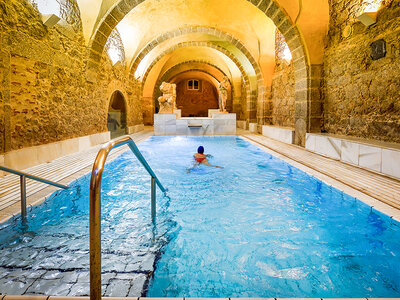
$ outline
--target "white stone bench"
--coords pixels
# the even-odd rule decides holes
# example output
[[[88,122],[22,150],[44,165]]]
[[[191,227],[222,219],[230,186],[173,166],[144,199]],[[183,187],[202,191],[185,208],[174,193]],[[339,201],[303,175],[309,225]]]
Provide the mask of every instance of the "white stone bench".
[[[387,143],[378,141],[373,141],[356,138],[322,134],[307,133],[306,138],[306,149],[319,154],[364,168],[375,171],[398,178],[400,178],[400,144]]]
[[[282,127],[267,125],[263,125],[262,128],[262,135],[285,143],[292,144],[293,144],[294,140],[294,129],[290,128]]]

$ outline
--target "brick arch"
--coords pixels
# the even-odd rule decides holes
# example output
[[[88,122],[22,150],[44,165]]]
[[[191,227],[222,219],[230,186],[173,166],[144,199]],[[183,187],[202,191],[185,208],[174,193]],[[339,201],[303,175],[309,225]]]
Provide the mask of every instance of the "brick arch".
[[[304,39],[297,25],[293,23],[288,15],[282,7],[274,0],[247,0],[269,17],[284,36],[292,53],[295,72],[295,143],[304,146],[306,132],[319,131],[321,127],[322,115],[322,107],[321,96],[319,92],[319,88],[321,80],[321,66],[310,66],[308,54]],[[111,7],[99,22],[95,29],[89,44],[88,72],[94,72],[100,61],[106,41],[112,30],[125,16],[129,12],[145,0],[119,0]],[[263,114],[263,119],[267,116],[271,114],[270,110],[266,110]]]
[[[246,95],[246,110],[244,111],[245,119],[250,120],[256,120],[256,108],[258,93],[257,87],[252,85],[249,77],[241,63],[233,54],[224,48],[220,46],[214,44],[210,42],[187,42],[183,43],[180,43],[171,47],[163,52],[153,60],[151,64],[147,68],[142,80],[142,88],[146,81],[148,76],[150,72],[157,63],[166,55],[178,49],[186,47],[205,47],[214,49],[224,54],[230,58],[235,64],[239,69],[242,75],[246,89],[246,90],[250,91]],[[131,76],[135,76],[132,73]]]
[[[202,33],[216,36],[217,37],[229,42],[241,51],[249,61],[253,68],[257,77],[258,82],[264,79],[259,65],[251,54],[243,44],[233,36],[225,32],[213,27],[197,26],[189,26],[187,27],[183,27],[163,34],[151,41],[147,45],[136,57],[132,62],[130,69],[130,73],[134,74],[138,66],[144,57],[152,51],[156,47],[160,44],[172,38],[189,34],[196,33]]]
[[[219,71],[222,75],[226,76],[229,78],[229,76],[217,66],[205,60],[189,60],[191,61],[186,61],[176,65],[167,70],[158,80],[153,90],[153,97],[155,101],[155,96],[157,92],[157,90],[163,81],[168,80],[175,70],[183,65],[193,63],[199,63],[208,65],[214,68]],[[229,79],[229,81],[231,88],[231,97],[232,99],[230,99],[232,106],[233,112],[238,113],[239,113],[238,109],[237,108],[239,107],[234,107],[233,103],[233,98],[235,94],[234,86],[232,81]],[[204,70],[198,69],[190,69],[184,71],[178,74],[180,74],[185,72],[194,71],[199,71],[207,74],[218,80],[215,76],[208,72]],[[250,93],[250,89],[246,89],[246,95]]]

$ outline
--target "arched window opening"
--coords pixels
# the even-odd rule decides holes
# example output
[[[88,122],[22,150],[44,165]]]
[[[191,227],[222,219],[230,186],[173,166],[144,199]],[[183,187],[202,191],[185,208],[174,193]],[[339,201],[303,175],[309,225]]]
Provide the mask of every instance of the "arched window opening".
[[[376,12],[383,6],[387,6],[391,4],[392,0],[363,0],[361,6],[361,10],[357,13],[370,12]]]
[[[282,61],[287,63],[289,65],[292,59],[292,55],[288,45],[282,33],[278,30],[276,30],[276,36],[275,40],[276,50],[276,56],[277,62]]]
[[[121,36],[116,28],[114,28],[111,33],[106,43],[105,48],[106,52],[112,63],[114,65],[119,62],[123,63],[124,65],[125,59],[125,53],[123,44]]]
[[[76,30],[81,30],[82,26],[81,17],[79,7],[76,0],[30,0],[31,4],[43,15],[48,15],[53,14],[57,16],[61,19],[64,20],[67,24],[72,26]]]
[[[120,91],[115,91],[112,95],[110,101],[109,109],[108,110],[107,127],[111,134],[111,138],[115,138],[119,136],[124,135],[126,132],[127,123],[126,118],[126,109],[125,100],[123,95]]]

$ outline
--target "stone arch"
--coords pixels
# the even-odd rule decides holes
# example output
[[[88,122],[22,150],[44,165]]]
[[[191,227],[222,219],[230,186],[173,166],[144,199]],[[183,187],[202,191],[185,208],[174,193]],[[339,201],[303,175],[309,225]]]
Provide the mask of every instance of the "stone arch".
[[[108,84],[107,89],[106,96],[107,94],[107,99],[105,103],[105,110],[107,111],[109,106],[109,102],[113,93],[118,90],[123,96],[125,101],[127,112],[127,117],[128,125],[129,123],[130,125],[132,116],[131,115],[132,112],[129,103],[128,98],[129,100],[128,94],[123,83],[121,81],[114,79]]]
[[[319,88],[321,80],[321,66],[311,66],[307,49],[304,39],[297,25],[293,23],[291,19],[283,8],[274,0],[246,0],[255,6],[274,22],[275,26],[278,28],[285,38],[292,53],[295,72],[295,100],[296,104],[295,111],[295,143],[304,147],[306,132],[320,131],[322,118],[322,103]],[[119,0],[114,4],[100,20],[95,29],[89,44],[89,49],[88,70],[96,69],[100,61],[104,46],[111,31],[125,16],[129,12],[145,0]],[[266,115],[271,114],[267,109]]]
[[[157,94],[157,90],[163,81],[168,80],[169,76],[177,69],[183,65],[193,63],[199,63],[208,65],[214,68],[220,72],[220,73],[229,78],[228,74],[227,74],[221,69],[217,66],[213,64],[210,62],[203,60],[189,60],[176,65],[167,70],[157,81],[153,91],[153,97],[155,100],[155,95]],[[235,91],[233,82],[229,79],[229,81],[231,88],[231,97],[232,99],[230,99],[233,111],[233,112],[237,113],[240,112],[236,110],[233,106],[233,98],[235,94]],[[208,74],[217,80],[218,80],[214,75],[204,70],[196,69],[190,69],[183,72],[187,72],[195,70]],[[246,88],[246,95],[250,94],[250,90]]]
[[[205,47],[214,49],[228,56],[239,69],[241,73],[244,80],[245,88],[250,92],[246,94],[246,101],[247,107],[245,112],[245,119],[252,121],[255,121],[256,117],[257,107],[256,108],[257,101],[258,91],[256,86],[252,86],[250,79],[243,66],[239,60],[230,52],[224,48],[220,46],[214,44],[210,42],[187,42],[181,43],[171,47],[163,52],[153,60],[151,64],[147,67],[142,80],[142,84],[146,83],[147,77],[154,66],[166,55],[178,49],[186,47]],[[131,77],[135,77],[134,76],[131,72]],[[258,85],[261,82],[257,82]]]
[[[251,54],[247,49],[241,42],[231,35],[225,32],[213,27],[197,26],[191,26],[187,27],[183,27],[163,34],[151,41],[147,45],[136,57],[132,62],[130,68],[130,72],[132,75],[144,57],[152,51],[155,47],[171,38],[193,33],[201,33],[213,35],[224,40],[229,42],[241,51],[249,61],[253,68],[259,81],[263,80],[263,76],[259,65]]]
[[[125,134],[128,126],[127,123],[128,109],[128,105],[127,100],[123,93],[117,89],[111,94],[108,101],[107,116],[107,127],[111,134],[111,139]]]
[[[217,66],[213,64],[210,62],[203,60],[188,60],[190,61],[185,61],[174,66],[167,70],[157,81],[154,90],[155,92],[157,88],[163,81],[168,80],[168,78],[175,70],[183,65],[193,63],[198,63],[205,64],[214,68],[220,72],[222,74],[228,77],[229,78],[228,74],[227,74],[221,69]],[[209,73],[204,70],[200,70],[203,72],[208,74],[218,80],[215,76]],[[231,81],[229,80],[232,88],[232,92],[234,87]],[[153,95],[155,94],[153,91]]]

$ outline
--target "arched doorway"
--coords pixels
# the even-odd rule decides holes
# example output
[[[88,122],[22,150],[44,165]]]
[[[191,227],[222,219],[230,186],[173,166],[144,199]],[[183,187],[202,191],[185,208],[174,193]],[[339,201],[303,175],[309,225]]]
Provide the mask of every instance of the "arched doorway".
[[[125,134],[126,132],[126,124],[127,126],[126,117],[126,109],[125,100],[123,94],[119,91],[115,91],[111,97],[109,106],[108,110],[107,127],[110,132],[112,139]]]

